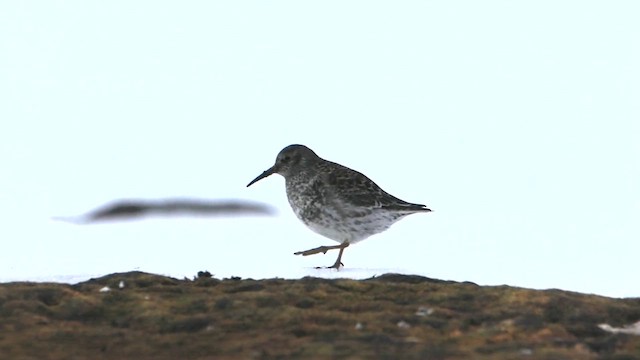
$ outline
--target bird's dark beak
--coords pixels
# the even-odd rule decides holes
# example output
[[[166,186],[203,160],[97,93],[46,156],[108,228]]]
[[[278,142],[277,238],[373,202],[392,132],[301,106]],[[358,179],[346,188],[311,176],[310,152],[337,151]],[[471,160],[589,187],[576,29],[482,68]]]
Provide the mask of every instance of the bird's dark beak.
[[[271,175],[275,173],[276,171],[275,164],[274,166],[266,170],[260,175],[250,182],[247,186],[248,187],[250,186],[256,182]]]

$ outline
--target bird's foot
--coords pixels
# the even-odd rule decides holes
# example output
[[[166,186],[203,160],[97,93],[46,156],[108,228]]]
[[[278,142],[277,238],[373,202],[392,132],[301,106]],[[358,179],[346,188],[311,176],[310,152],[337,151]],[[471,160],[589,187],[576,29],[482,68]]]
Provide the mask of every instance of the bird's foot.
[[[341,243],[343,244],[332,246],[321,246],[313,249],[297,252],[293,255],[299,255],[306,256],[315,254],[322,253],[326,254],[327,251],[336,249],[340,250],[338,257],[336,261],[332,266],[326,267],[316,267],[316,269],[325,268],[329,269],[334,268],[337,270],[344,265],[341,261],[341,259],[344,249],[349,246],[348,242]]]
[[[321,246],[316,248],[304,251],[295,252],[294,255],[298,255],[307,256],[315,254],[322,253],[326,254],[327,251],[335,248],[336,247],[325,246]]]
[[[337,262],[332,265],[333,266],[321,267],[316,267],[316,269],[323,269],[321,268],[328,269],[334,269],[339,270],[341,266],[344,267],[344,264],[342,262],[338,261]]]

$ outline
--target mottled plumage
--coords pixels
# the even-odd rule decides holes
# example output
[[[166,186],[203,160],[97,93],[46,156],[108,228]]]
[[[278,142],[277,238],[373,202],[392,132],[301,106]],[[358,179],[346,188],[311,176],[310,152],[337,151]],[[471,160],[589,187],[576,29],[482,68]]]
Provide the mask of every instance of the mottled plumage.
[[[297,217],[308,227],[317,233],[340,243],[336,246],[323,246],[294,254],[305,256],[340,248],[340,254],[332,268],[340,268],[343,250],[348,246],[385,230],[403,217],[414,213],[432,211],[424,205],[406,202],[387,193],[371,180],[361,173],[336,163],[325,160],[319,157],[310,149],[302,145],[291,145],[281,150],[278,155],[274,166],[267,170],[247,185],[248,186],[276,172],[285,178],[288,201]]]

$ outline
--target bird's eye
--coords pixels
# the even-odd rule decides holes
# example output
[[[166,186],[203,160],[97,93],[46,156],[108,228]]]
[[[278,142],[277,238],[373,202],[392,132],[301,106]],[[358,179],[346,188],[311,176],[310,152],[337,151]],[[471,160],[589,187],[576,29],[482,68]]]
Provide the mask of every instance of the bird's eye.
[[[284,156],[282,160],[285,162],[287,162],[291,159],[290,156],[286,155],[288,156]]]

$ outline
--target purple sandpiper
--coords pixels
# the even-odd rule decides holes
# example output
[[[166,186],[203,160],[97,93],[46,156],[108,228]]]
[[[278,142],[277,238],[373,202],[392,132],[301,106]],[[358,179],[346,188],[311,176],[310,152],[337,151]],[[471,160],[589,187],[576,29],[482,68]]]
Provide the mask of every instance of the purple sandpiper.
[[[306,256],[325,252],[339,248],[339,254],[335,263],[327,268],[339,269],[342,264],[341,259],[345,248],[389,228],[395,222],[410,214],[432,211],[424,205],[406,202],[387,193],[371,180],[361,173],[336,163],[321,159],[314,151],[303,145],[290,145],[281,150],[276,159],[275,164],[249,183],[247,187],[264,178],[276,173],[281,175],[285,178],[288,201],[297,217],[309,228],[317,233],[340,243],[334,246],[322,246],[294,254]]]

